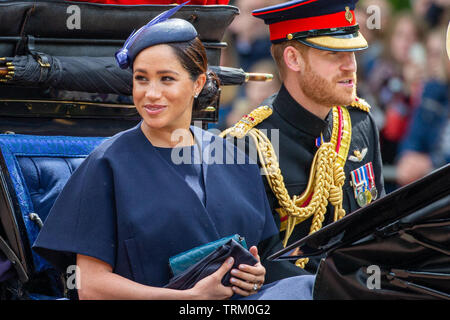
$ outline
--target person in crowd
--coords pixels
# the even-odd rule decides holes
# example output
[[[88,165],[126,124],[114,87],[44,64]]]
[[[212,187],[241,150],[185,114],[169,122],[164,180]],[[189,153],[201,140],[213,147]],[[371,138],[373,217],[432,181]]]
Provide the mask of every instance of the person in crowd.
[[[238,7],[240,11],[240,13],[233,21],[227,31],[231,36],[230,47],[237,52],[239,66],[246,71],[252,68],[252,65],[260,60],[270,58],[270,48],[269,35],[263,21],[256,21],[252,18],[251,13],[254,9],[259,8],[272,3],[276,0],[235,0],[232,4]]]
[[[237,143],[246,138],[249,156],[256,148],[257,159],[265,175],[264,180],[271,207],[285,246],[310,234],[384,195],[382,164],[378,138],[378,130],[370,113],[370,106],[356,95],[356,70],[355,51],[367,48],[368,44],[359,32],[354,10],[356,1],[350,0],[334,1],[324,0],[312,1],[298,0],[256,10],[252,14],[269,25],[272,46],[271,50],[279,72],[282,83],[280,90],[230,128],[220,135],[233,137]],[[296,260],[296,265],[314,273],[317,269],[320,258]]]
[[[367,79],[373,70],[374,64],[378,61],[384,50],[384,41],[388,27],[391,22],[392,16],[392,8],[390,2],[386,0],[362,0],[355,9],[357,21],[360,27],[360,31],[365,38],[370,43],[370,47],[359,54],[357,58],[358,60],[358,72],[364,77],[359,80]]]
[[[438,168],[450,162],[450,124],[449,91],[450,62],[445,51],[445,47],[443,39],[445,39],[445,31],[443,28],[434,30],[428,35],[426,43],[427,55],[426,66],[427,76],[420,105],[414,114],[409,131],[401,146],[396,169],[397,182],[401,186],[408,184],[426,175],[435,168]]]
[[[368,79],[368,86],[377,100],[378,105],[384,114],[383,124],[380,128],[380,140],[383,163],[393,165],[397,155],[399,143],[407,131],[411,117],[420,100],[423,80],[421,65],[424,61],[424,50],[421,44],[421,31],[413,15],[408,12],[399,12],[392,20],[392,24],[389,28],[385,42],[383,56],[374,64],[373,71]]]
[[[446,0],[410,0],[412,9],[415,16],[419,18],[421,22],[426,24],[427,27],[432,28],[438,27],[442,22],[447,23],[448,19],[444,21],[442,20],[446,18],[445,12],[450,8],[450,3]]]
[[[267,95],[271,95],[277,92],[281,85],[276,67],[272,59],[265,59],[256,63],[250,71],[255,73],[259,72],[271,74],[275,77],[270,81],[262,82],[249,82],[245,84],[245,96],[235,101],[232,107],[232,110],[226,119],[226,126],[221,130],[223,130],[237,122],[245,115],[251,112],[255,106],[259,105],[266,99]]]
[[[358,67],[357,70],[357,77],[358,81],[357,94],[365,99],[371,107],[371,113],[378,128],[382,127],[384,122],[384,114],[378,104],[376,93],[372,91],[368,83],[368,79],[371,75],[373,66],[380,57],[383,50],[382,31],[390,16],[390,12],[387,6],[388,2],[384,0],[367,0],[359,2],[355,8],[355,13],[357,22],[360,27],[359,31],[364,37],[370,45],[367,49],[359,52],[355,55]]]
[[[116,56],[119,66],[133,69],[133,101],[143,120],[137,126],[112,137],[95,149],[72,175],[56,201],[34,245],[34,250],[62,271],[68,266],[76,264],[79,269],[78,295],[80,299],[223,299],[245,297],[253,299],[311,299],[314,276],[307,275],[282,280],[263,286],[266,281],[266,268],[261,264],[257,245],[279,233],[274,223],[257,166],[246,161],[239,163],[236,158],[245,159],[232,144],[191,124],[193,104],[217,100],[219,81],[213,73],[207,72],[206,52],[193,25],[183,19],[169,18],[167,11],[131,35]],[[258,262],[254,265],[234,265],[233,257],[229,257],[215,273],[200,280],[191,289],[179,290],[165,288],[170,279],[169,258],[180,253],[233,234],[238,234],[245,238],[250,252]],[[229,283],[223,285],[221,280],[230,271],[232,276]]]

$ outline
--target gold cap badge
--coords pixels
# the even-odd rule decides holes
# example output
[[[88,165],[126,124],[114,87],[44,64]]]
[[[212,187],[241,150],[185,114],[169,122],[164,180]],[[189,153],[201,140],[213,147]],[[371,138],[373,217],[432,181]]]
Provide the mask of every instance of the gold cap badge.
[[[352,23],[353,19],[353,15],[348,6],[346,6],[345,9],[346,10],[345,15],[346,20],[350,23]]]

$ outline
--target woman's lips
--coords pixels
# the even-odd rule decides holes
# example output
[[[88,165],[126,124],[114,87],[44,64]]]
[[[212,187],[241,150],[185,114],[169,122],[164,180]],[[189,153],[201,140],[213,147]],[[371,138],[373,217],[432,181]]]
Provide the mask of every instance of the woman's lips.
[[[144,108],[146,112],[150,115],[157,115],[166,109],[166,106],[162,105],[145,105]]]

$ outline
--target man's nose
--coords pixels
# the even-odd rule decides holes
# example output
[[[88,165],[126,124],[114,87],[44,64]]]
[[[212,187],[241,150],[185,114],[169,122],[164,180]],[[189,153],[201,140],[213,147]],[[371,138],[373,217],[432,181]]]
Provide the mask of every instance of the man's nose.
[[[354,52],[342,52],[342,59],[341,70],[346,71],[352,72],[356,72],[357,68],[355,55]]]

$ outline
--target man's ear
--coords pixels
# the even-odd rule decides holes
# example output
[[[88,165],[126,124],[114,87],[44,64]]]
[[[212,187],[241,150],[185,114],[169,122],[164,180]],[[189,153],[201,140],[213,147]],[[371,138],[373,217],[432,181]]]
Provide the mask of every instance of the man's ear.
[[[284,49],[283,56],[283,58],[287,68],[293,71],[297,72],[301,71],[303,62],[303,59],[300,53],[296,48],[292,46],[289,46]]]

